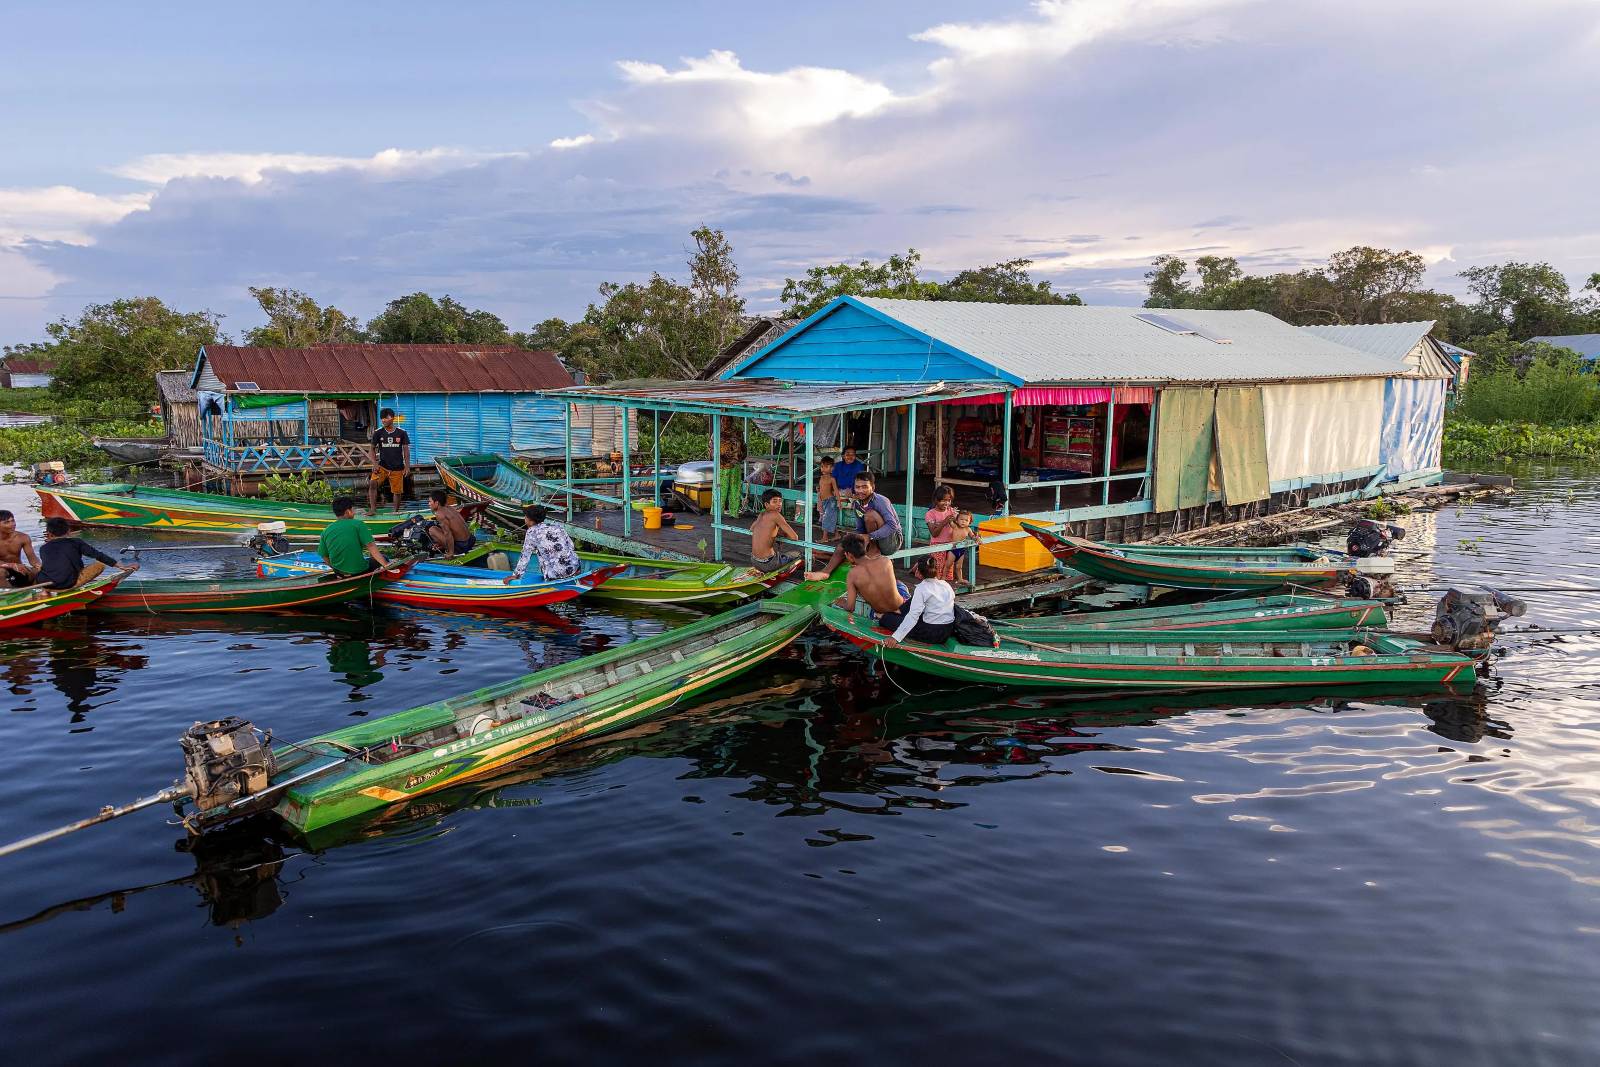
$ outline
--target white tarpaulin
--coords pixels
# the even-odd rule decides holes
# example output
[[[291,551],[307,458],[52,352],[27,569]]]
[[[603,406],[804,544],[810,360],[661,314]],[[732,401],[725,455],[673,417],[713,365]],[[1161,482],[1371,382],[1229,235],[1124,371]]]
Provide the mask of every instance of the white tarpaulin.
[[[1412,472],[1439,467],[1445,404],[1446,382],[1438,379],[1396,378],[1387,381],[1385,390],[1380,455],[1380,460],[1386,467],[1386,479],[1392,479]]]
[[[1374,468],[1379,462],[1384,396],[1384,378],[1337,381],[1272,384],[1263,386],[1268,475],[1272,482]]]

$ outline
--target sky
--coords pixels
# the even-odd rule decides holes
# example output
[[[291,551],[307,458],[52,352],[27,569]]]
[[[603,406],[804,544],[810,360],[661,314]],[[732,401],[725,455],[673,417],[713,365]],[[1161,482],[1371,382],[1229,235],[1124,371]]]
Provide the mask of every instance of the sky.
[[[1035,260],[1034,274],[1095,303],[1138,303],[1154,256],[1236,255],[1250,271],[1298,269],[1358,243],[1415,250],[1428,260],[1430,284],[1461,293],[1460,269],[1512,259],[1551,261],[1579,286],[1600,262],[1600,0],[1042,0],[1038,2],[578,3],[115,3],[7,4],[0,44],[0,343],[41,340],[46,322],[117,297],[155,295],[181,310],[212,309],[234,337],[262,321],[248,286],[291,286],[366,320],[391,299],[420,289],[494,311],[513,329],[581,313],[601,282],[683,275],[690,230],[703,223],[729,234],[752,311],[775,310],[783,282],[811,265],[919,249],[930,277],[1020,256]]]

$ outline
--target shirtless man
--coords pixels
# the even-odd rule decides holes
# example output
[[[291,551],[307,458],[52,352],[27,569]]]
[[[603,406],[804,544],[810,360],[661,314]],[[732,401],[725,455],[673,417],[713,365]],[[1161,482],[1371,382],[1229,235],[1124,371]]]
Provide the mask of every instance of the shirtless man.
[[[0,510],[0,568],[10,586],[21,587],[32,584],[40,566],[30,535],[17,531],[14,514],[8,510]]]
[[[851,565],[846,578],[846,592],[835,604],[850,613],[878,615],[899,610],[908,598],[905,587],[896,580],[891,560],[881,554],[863,534],[856,533],[845,536],[840,548]],[[870,611],[858,611],[858,601]]]
[[[476,539],[460,511],[448,505],[448,497],[445,491],[436,489],[429,493],[429,506],[436,523],[428,528],[428,536],[436,551],[450,557],[469,551],[475,546]]]
[[[762,494],[763,510],[751,527],[751,545],[752,563],[755,568],[766,573],[775,573],[794,561],[792,557],[786,557],[776,544],[780,532],[789,538],[797,540],[798,536],[782,515],[783,501],[782,495],[775,489],[769,489]]]

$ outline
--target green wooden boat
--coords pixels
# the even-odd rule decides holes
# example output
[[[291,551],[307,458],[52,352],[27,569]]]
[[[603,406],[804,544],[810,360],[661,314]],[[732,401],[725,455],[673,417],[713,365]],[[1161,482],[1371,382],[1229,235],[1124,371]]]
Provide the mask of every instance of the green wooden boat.
[[[1058,534],[1024,522],[1024,528],[1050,551],[1056,560],[1077,572],[1109,582],[1140,584],[1183,589],[1254,591],[1292,586],[1319,587],[1332,586],[1352,570],[1352,561],[1339,554],[1301,546],[1266,548],[1210,548],[1105,544]]]
[[[749,604],[684,627],[463,695],[353,725],[273,751],[264,788],[189,814],[189,826],[198,829],[269,809],[295,830],[305,833],[498,771],[513,763],[573,741],[618,729],[688,704],[697,695],[758,665],[800,636],[815,619],[815,607],[799,598]]]
[[[530,474],[510,459],[495,453],[443,456],[435,459],[435,467],[446,487],[460,499],[486,503],[488,516],[500,525],[513,530],[523,528],[523,507],[537,501],[540,495]]]
[[[113,571],[105,576],[70,589],[55,590],[39,587],[10,588],[0,589],[0,627],[6,629],[29,626],[87,607],[102,598],[124,580],[124,572]]]
[[[373,597],[376,586],[402,578],[415,561],[400,559],[392,569],[351,576],[332,574],[283,578],[212,579],[208,578],[128,579],[86,606],[94,612],[181,613],[217,613],[278,612],[315,610]]]
[[[819,609],[822,622],[836,633],[891,665],[960,681],[1054,688],[1105,689],[1216,689],[1310,685],[1465,683],[1474,677],[1474,661],[1463,654],[1438,650],[1413,639],[1369,630],[1232,632],[1224,630],[1196,631],[1120,630],[1069,633],[1054,641],[1003,638],[995,648],[965,646],[951,641],[938,646],[911,641],[895,645],[885,644],[890,635],[869,621],[828,604]]]
[[[1001,637],[1021,637],[1045,641],[1073,632],[1101,630],[1229,630],[1237,632],[1382,627],[1389,621],[1382,601],[1294,594],[1284,594],[1122,610],[1111,610],[992,622]]]
[[[67,486],[36,486],[45,518],[59,516],[79,525],[223,533],[254,532],[259,522],[284,521],[287,535],[299,539],[315,538],[336,519],[327,504],[281,502],[120,483]],[[387,533],[392,526],[424,511],[383,511],[358,517],[375,536]]]
[[[586,594],[587,599],[665,605],[694,604],[716,606],[733,605],[760,594],[800,571],[800,560],[779,572],[765,573],[751,567],[717,563],[667,561],[599,552],[579,551],[579,558],[606,566],[622,565],[628,568]],[[511,542],[488,542],[458,557],[435,561],[511,570],[522,548]]]

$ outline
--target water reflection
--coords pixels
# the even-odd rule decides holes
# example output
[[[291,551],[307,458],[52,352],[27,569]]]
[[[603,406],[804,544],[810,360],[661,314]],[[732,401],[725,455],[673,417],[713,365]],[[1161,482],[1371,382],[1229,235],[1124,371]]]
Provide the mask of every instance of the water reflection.
[[[39,683],[46,680],[62,695],[73,724],[83,723],[90,712],[110,701],[125,674],[148,667],[150,659],[138,645],[111,638],[83,629],[58,626],[9,630],[0,647],[0,675],[10,693],[24,701],[13,710],[32,708]]]

